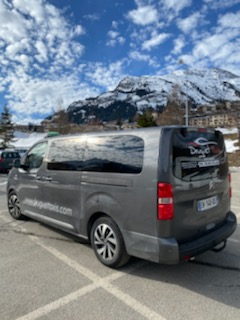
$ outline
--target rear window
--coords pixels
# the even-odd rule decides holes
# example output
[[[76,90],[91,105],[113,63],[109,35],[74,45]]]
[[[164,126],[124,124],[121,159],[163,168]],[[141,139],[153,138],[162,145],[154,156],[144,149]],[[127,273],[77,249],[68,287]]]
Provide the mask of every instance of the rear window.
[[[175,130],[173,140],[173,172],[176,177],[186,181],[193,181],[216,177],[226,177],[228,173],[228,169],[227,156],[223,136],[221,132],[209,129],[193,128],[184,128],[184,129]]]

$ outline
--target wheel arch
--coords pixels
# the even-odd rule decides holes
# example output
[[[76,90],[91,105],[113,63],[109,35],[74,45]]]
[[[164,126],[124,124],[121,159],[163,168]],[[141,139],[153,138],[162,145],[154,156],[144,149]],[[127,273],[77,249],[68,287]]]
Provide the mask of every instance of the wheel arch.
[[[17,195],[17,192],[15,188],[14,187],[10,187],[9,189],[8,187],[7,193],[8,197],[11,192],[15,192]]]
[[[103,212],[97,212],[93,213],[88,221],[87,230],[87,235],[90,242],[91,242],[91,230],[93,225],[96,220],[102,217],[108,217],[110,218],[116,223],[112,218],[112,217],[107,214]]]

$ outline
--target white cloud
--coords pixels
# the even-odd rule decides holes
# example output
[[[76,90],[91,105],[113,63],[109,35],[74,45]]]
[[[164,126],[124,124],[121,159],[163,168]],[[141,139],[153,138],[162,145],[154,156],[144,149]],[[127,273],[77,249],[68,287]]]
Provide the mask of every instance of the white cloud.
[[[86,20],[89,20],[94,22],[95,21],[101,20],[100,19],[100,15],[96,13],[92,14],[88,14],[83,16]]]
[[[152,48],[157,46],[164,42],[170,35],[166,33],[156,34],[158,33],[154,32],[149,40],[144,41],[142,45],[142,49],[150,51]]]
[[[17,42],[22,39],[27,37],[28,33],[29,21],[27,21],[21,18],[21,16],[15,9],[9,10],[7,6],[2,2],[0,2],[0,39],[1,39],[6,43],[12,43]]]
[[[220,17],[218,22],[220,26],[220,27],[227,28],[239,28],[240,30],[240,11],[236,12],[238,13],[228,13]]]
[[[21,54],[17,56],[16,55],[15,60],[19,62],[23,65],[25,71],[26,70],[27,70],[31,61],[31,57],[28,56],[24,54]]]
[[[235,5],[240,3],[240,0],[229,0],[225,1],[221,0],[203,0],[203,2],[207,4],[210,8],[214,9],[218,9],[231,7]]]
[[[183,36],[182,36],[178,37],[178,38],[174,40],[174,48],[172,52],[172,54],[179,54],[183,51],[182,50],[186,44],[185,41],[185,40]]]
[[[105,91],[113,90],[123,77],[127,76],[123,73],[123,66],[125,62],[125,60],[121,60],[116,62],[115,62],[108,65],[101,63],[94,63],[88,66],[87,67],[85,73],[89,81],[95,84],[100,86],[105,89]]]
[[[239,35],[237,29],[234,33],[234,31],[228,31],[224,33],[218,34],[214,34],[204,39],[203,39],[196,44],[193,50],[193,55],[198,59],[200,59],[206,57],[210,57],[217,52],[226,44],[232,39]]]
[[[117,21],[112,21],[112,27],[115,29],[117,29],[119,24]]]
[[[158,13],[155,7],[151,5],[146,5],[148,6],[143,6],[136,8],[138,9],[133,10],[128,13],[128,17],[133,23],[138,25],[145,26],[150,24],[155,23],[158,21]]]
[[[108,36],[109,38],[106,44],[107,46],[111,46],[113,47],[117,45],[118,44],[123,45],[125,42],[126,41],[124,37],[120,36],[120,33],[116,31],[111,30],[111,31],[108,32]]]
[[[36,20],[37,23],[42,23],[46,17],[46,13],[44,9],[43,2],[44,1],[37,1],[21,0],[13,0],[13,6],[19,11],[24,14],[28,14],[31,17]]]
[[[161,0],[161,2],[166,9],[175,11],[177,13],[179,12],[185,8],[191,6],[192,2],[192,0]]]
[[[42,42],[44,41],[39,40],[37,42],[36,40],[35,46],[39,54],[40,58],[39,60],[40,62],[44,62],[48,60],[48,53],[46,45]]]
[[[6,54],[9,58],[13,59],[17,53],[25,49],[24,48],[24,47],[21,42],[15,42],[17,43],[12,43],[7,46],[6,49]]]
[[[59,99],[63,100],[63,106],[65,107],[76,100],[98,94],[100,92],[95,88],[91,88],[85,84],[81,83],[74,75],[66,75],[61,78],[55,79],[44,79],[28,77],[29,78],[20,78],[19,81],[13,76],[10,87],[11,94],[10,97],[9,107],[21,116],[21,113],[29,118],[33,114],[37,114],[40,116],[46,115],[57,109]]]
[[[149,61],[150,59],[150,55],[142,54],[140,52],[136,51],[132,51],[129,56],[130,56],[130,58],[140,61]]]
[[[129,55],[129,58],[137,61],[142,61],[146,62],[151,66],[156,67],[154,68],[159,67],[159,63],[157,62],[155,58],[154,59],[151,55],[145,54],[143,54],[138,51],[131,51]]]
[[[239,35],[240,27],[239,22],[240,16],[240,12],[235,13],[228,13],[219,17],[217,24],[210,32],[200,34],[193,45],[192,52],[181,56],[185,63],[189,65],[200,67],[209,67],[209,65],[225,69],[231,71],[236,74],[238,72],[240,60],[240,46]]]
[[[202,15],[198,12],[197,12],[193,14],[184,19],[178,19],[177,24],[180,29],[185,33],[188,33],[195,29],[198,25],[201,19],[202,19]]]
[[[81,25],[72,26],[64,17],[61,11],[49,3],[45,0],[35,0],[34,3],[28,0],[22,0],[4,1],[0,0],[0,61],[1,75],[4,79],[0,89],[1,91],[5,90],[5,97],[8,101],[8,105],[16,112],[16,120],[21,114],[30,116],[37,113],[44,115],[51,113],[57,99],[61,95],[64,97],[65,107],[75,99],[79,99],[88,95],[98,93],[99,91],[96,86],[91,88],[80,81],[80,75],[75,68],[79,58],[84,54],[84,46],[74,39],[86,33]]]
[[[119,36],[119,32],[115,31],[110,31],[109,30],[108,35],[111,39],[115,39]]]

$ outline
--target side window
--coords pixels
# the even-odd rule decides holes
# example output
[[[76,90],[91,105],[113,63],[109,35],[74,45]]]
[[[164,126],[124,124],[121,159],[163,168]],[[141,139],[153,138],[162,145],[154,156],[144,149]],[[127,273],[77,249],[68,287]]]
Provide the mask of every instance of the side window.
[[[135,136],[129,135],[119,135],[121,136],[90,137],[88,138],[86,150],[85,155],[85,164],[83,170],[88,171],[106,172],[125,173],[141,173],[143,164],[144,142],[141,138]]]
[[[47,147],[47,142],[41,142],[32,148],[28,153],[25,160],[25,166],[26,164],[29,168],[30,169],[36,169],[40,167],[43,161],[43,159],[45,155]]]
[[[52,141],[49,149],[47,169],[51,170],[63,170],[78,171],[82,170],[83,166],[85,143],[85,137],[73,137],[75,138],[59,139]]]

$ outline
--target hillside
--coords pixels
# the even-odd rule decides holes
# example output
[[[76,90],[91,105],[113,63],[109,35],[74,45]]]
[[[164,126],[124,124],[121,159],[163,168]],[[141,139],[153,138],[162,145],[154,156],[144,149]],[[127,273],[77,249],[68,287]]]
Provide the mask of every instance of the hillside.
[[[211,106],[221,102],[231,102],[240,101],[240,77],[226,71],[220,69],[194,70],[177,71],[165,76],[128,77],[123,79],[113,91],[107,92],[97,97],[73,102],[67,109],[70,121],[76,123],[84,123],[86,119],[93,118],[104,121],[108,121],[131,118],[135,116],[136,112],[140,112],[149,107],[157,110],[161,112],[166,105],[169,97],[174,94],[180,104],[185,102],[187,97],[192,107],[196,109],[200,106],[205,105]]]

